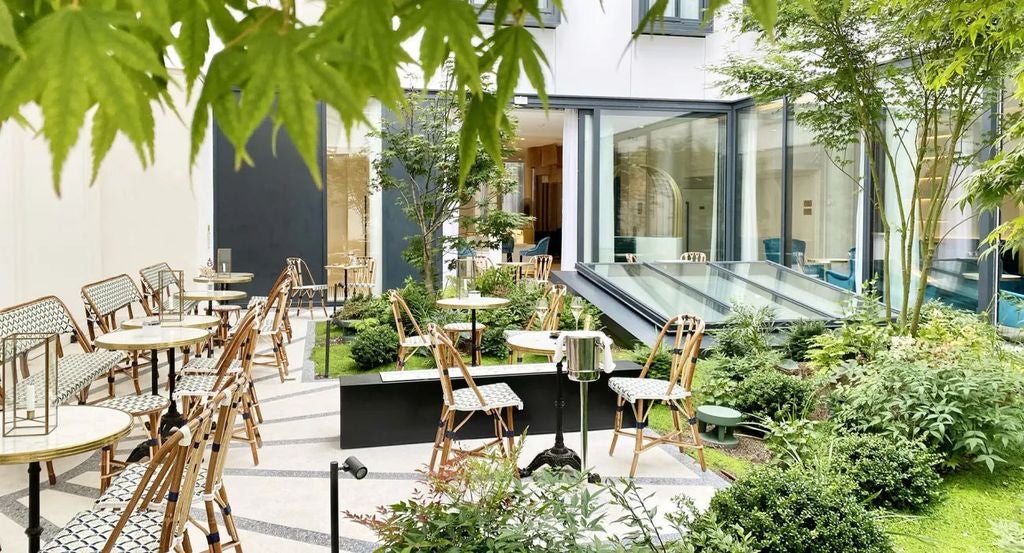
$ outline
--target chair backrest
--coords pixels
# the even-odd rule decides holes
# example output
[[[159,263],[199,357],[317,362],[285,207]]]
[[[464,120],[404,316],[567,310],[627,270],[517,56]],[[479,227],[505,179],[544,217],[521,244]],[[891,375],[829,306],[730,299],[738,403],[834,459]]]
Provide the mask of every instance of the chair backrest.
[[[350,282],[355,292],[361,294],[371,295],[375,284],[376,266],[376,259],[372,256],[357,256],[356,261],[361,267],[353,272],[353,277]]]
[[[534,277],[539,280],[544,281],[550,280],[549,279],[553,263],[553,256],[545,254],[537,255],[532,258]]]
[[[0,339],[12,334],[19,333],[71,334],[80,344],[84,352],[93,352],[92,344],[77,325],[65,304],[55,296],[45,296],[0,310]],[[42,340],[35,344],[22,341],[18,345],[18,350],[12,353],[19,355],[26,354],[42,344]],[[0,347],[0,362],[4,362],[4,353]],[[58,340],[58,356],[63,355]]]
[[[215,410],[216,421],[212,441],[212,445],[207,466],[207,476],[203,492],[204,497],[208,498],[213,497],[222,485],[224,469],[228,455],[238,413],[243,410],[244,392],[250,383],[245,375],[240,375],[228,383],[220,400],[216,403],[211,402],[210,407]],[[218,522],[214,512],[208,509],[207,513],[208,535],[216,535]]]
[[[494,268],[494,265],[490,258],[484,255],[475,255],[474,258],[475,269],[478,276],[484,272],[489,269]]]
[[[148,315],[152,314],[139,289],[127,274],[123,274],[87,284],[81,288],[81,294],[85,307],[88,331],[91,339],[96,339],[96,327],[103,333],[110,332],[117,329],[116,316],[120,310],[126,309],[130,319],[135,316],[132,307],[136,303],[141,307],[141,311]]]
[[[547,254],[549,246],[550,241],[550,237],[542,237],[537,243],[533,250],[537,254]]]
[[[162,310],[162,297],[164,292],[170,293],[173,287],[177,288],[179,292],[184,292],[184,283],[178,282],[166,282],[161,290],[160,287],[160,274],[164,271],[172,271],[171,267],[165,262],[161,262],[144,268],[140,270],[140,280],[142,284],[142,292],[147,308],[147,313],[152,313],[156,310]]]
[[[554,331],[559,329],[561,314],[562,309],[564,305],[564,298],[567,292],[566,286],[562,284],[554,284],[547,287],[542,298],[547,302],[548,308],[542,320],[538,321],[536,309],[531,315],[525,328],[527,330],[534,330],[534,326],[539,323],[539,327],[535,330]]]
[[[101,551],[112,551],[130,517],[137,513],[149,511],[155,505],[164,504],[164,515],[161,527],[159,551],[176,551],[183,540],[189,518],[190,510],[207,444],[210,438],[214,412],[212,408],[206,408],[182,427],[166,438],[149,463],[132,497],[124,508]]]
[[[628,253],[624,254],[626,262],[629,263],[636,263],[638,262],[637,255],[634,253]]]
[[[457,367],[467,384],[473,391],[481,405],[487,404],[473,378],[463,361],[460,354],[449,338],[441,330],[436,324],[430,323],[427,328],[432,344],[431,349],[435,358],[435,365],[437,366],[445,405],[454,405],[454,399],[453,388],[450,375],[450,368]]]
[[[296,257],[289,257],[286,259],[289,270],[290,268],[295,286],[317,285],[317,284],[307,264],[302,258]]]
[[[687,262],[702,263],[707,263],[707,255],[703,252],[685,252],[680,255],[680,260]]]
[[[400,294],[397,290],[392,289],[388,291],[388,296],[391,304],[397,332],[401,341],[404,341],[407,337],[404,324],[403,317],[407,317],[419,337],[426,337],[407,304]]]
[[[694,315],[683,314],[671,318],[663,327],[651,349],[651,352],[640,374],[640,378],[645,378],[665,339],[670,333],[674,333],[673,339],[672,358],[668,381],[667,394],[677,385],[688,391],[691,389],[695,369],[705,328],[705,323],[701,318]]]

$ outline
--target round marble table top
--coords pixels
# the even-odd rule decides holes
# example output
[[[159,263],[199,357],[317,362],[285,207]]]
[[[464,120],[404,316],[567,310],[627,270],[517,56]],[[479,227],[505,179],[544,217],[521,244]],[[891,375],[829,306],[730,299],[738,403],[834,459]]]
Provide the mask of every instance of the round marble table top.
[[[131,351],[164,349],[189,345],[207,340],[210,334],[208,330],[192,328],[152,326],[145,328],[115,331],[98,336],[94,342],[97,347],[113,350]]]
[[[500,307],[509,303],[509,299],[484,296],[472,297],[462,298],[447,298],[437,300],[436,304],[440,307],[450,309],[469,309],[473,310],[482,309],[491,309]]]
[[[254,273],[244,272],[231,272],[227,273],[219,273],[209,276],[198,276],[193,279],[194,282],[201,283],[230,284],[251,282],[254,278]]]
[[[234,290],[186,290],[180,295],[184,300],[205,301],[227,301],[244,299],[247,295],[246,292]]]
[[[128,413],[110,408],[85,405],[62,405],[57,408],[57,424],[49,434],[44,435],[0,437],[0,464],[15,464],[46,461],[92,451],[119,440],[130,433],[133,423],[132,418]]]
[[[164,321],[159,325],[165,328],[197,328],[201,329],[217,327],[221,322],[220,316],[194,315],[184,315],[181,321]],[[121,323],[122,329],[138,329],[143,327],[146,323],[159,321],[159,316],[151,316],[147,317],[140,317],[126,320]]]
[[[551,331],[523,331],[521,332],[515,332],[509,335],[506,341],[513,350],[526,352],[544,354],[554,354],[556,347],[557,338],[551,338]]]

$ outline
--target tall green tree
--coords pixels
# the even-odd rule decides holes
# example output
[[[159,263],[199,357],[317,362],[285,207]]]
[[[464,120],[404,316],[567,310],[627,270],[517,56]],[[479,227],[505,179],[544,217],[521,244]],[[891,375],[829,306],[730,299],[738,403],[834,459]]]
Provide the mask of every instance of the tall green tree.
[[[727,78],[728,91],[750,94],[761,100],[774,100],[785,96],[803,101],[795,121],[811,131],[817,143],[838,152],[854,141],[865,140],[869,147],[865,149],[872,185],[871,194],[882,218],[884,299],[889,316],[899,309],[898,324],[904,330],[915,334],[936,250],[948,231],[941,226],[943,216],[959,198],[964,170],[977,160],[978,150],[962,151],[963,140],[991,105],[991,88],[1015,61],[981,32],[969,45],[950,28],[958,0],[806,0],[781,4],[773,34],[768,36],[758,22],[748,17],[744,28],[762,33],[757,58],[732,57],[719,69]],[[971,62],[950,73],[949,68],[954,54],[970,52]],[[894,297],[891,284],[898,278],[900,293]]]
[[[433,295],[436,288],[438,261],[443,252],[462,247],[489,247],[529,221],[529,217],[492,208],[507,194],[518,186],[518,182],[504,172],[503,159],[513,154],[514,123],[509,118],[508,108],[500,110],[502,117],[501,148],[499,156],[486,155],[482,142],[475,144],[468,163],[468,171],[462,174],[464,150],[461,131],[466,122],[466,105],[455,91],[447,90],[434,95],[419,93],[409,94],[398,119],[384,124],[379,133],[383,146],[380,156],[375,159],[372,188],[396,191],[399,205],[407,217],[416,224],[419,233],[409,237],[403,257],[420,270],[426,290]],[[487,234],[471,240],[442,233],[444,224],[457,219],[464,229],[477,229]],[[477,214],[462,214],[467,208]]]
[[[22,113],[29,104],[39,105],[42,117],[36,129],[50,145],[54,192],[60,193],[61,170],[84,125],[89,124],[94,177],[118,134],[130,141],[144,167],[156,158],[154,110],[182,111],[168,92],[170,86],[184,86],[197,105],[191,123],[193,163],[213,115],[236,152],[235,166],[254,163],[245,146],[260,122],[269,115],[276,129],[287,131],[318,185],[321,176],[316,167],[318,135],[316,101],[333,106],[346,128],[364,122],[363,108],[371,97],[398,112],[405,98],[399,68],[416,66],[427,82],[448,60],[454,63],[455,89],[463,93],[465,120],[461,127],[462,179],[469,173],[479,143],[495,159],[501,152],[501,107],[509,103],[522,76],[530,82],[545,103],[544,54],[526,22],[542,19],[540,0],[322,0],[323,12],[313,21],[300,20],[295,0],[0,0],[0,124],[33,125]],[[771,28],[777,0],[749,0],[766,26]],[[636,34],[657,24],[669,2],[656,0]],[[484,37],[477,20],[483,10],[493,10],[494,30]],[[184,69],[183,82],[176,82],[167,69],[169,59],[178,58]],[[417,59],[413,59],[401,44],[417,34],[421,39]],[[480,76],[491,72],[496,76],[495,88],[485,90]],[[726,0],[711,0],[708,17]],[[549,0],[561,10],[563,0]]]

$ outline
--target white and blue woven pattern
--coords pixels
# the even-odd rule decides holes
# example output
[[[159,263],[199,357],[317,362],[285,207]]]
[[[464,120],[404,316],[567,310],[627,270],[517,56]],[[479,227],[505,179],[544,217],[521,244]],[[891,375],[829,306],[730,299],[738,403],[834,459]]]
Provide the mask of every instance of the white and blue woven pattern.
[[[123,359],[124,354],[120,352],[99,351],[90,353],[79,353],[69,354],[59,359],[57,369],[57,386],[56,397],[51,399],[56,403],[64,403],[89,386],[101,376],[107,373]],[[36,405],[42,405],[44,400],[46,376],[44,372],[35,372],[19,383],[19,397],[23,397],[25,386],[33,384],[36,390]]]
[[[83,511],[77,515],[48,542],[44,545],[41,551],[45,553],[80,553],[101,551],[121,516],[121,511]],[[143,511],[131,515],[122,530],[112,550],[117,553],[141,553],[158,551],[162,531],[163,511]]]
[[[508,407],[515,407],[522,411],[523,402],[506,383],[497,383],[477,387],[485,402],[481,404],[478,397],[472,388],[464,388],[453,391],[454,409],[458,411],[477,411]]]
[[[62,302],[54,297],[47,297],[0,313],[0,338],[16,333],[49,333],[66,334],[75,332],[73,320]],[[16,354],[30,350],[40,343],[18,342]],[[0,347],[0,363],[5,354]]]
[[[82,296],[88,311],[95,317],[103,317],[131,304],[142,301],[142,297],[134,283],[128,275],[120,275],[109,279],[83,287]],[[98,312],[92,312],[93,305]]]
[[[216,384],[217,376],[211,375],[187,374],[179,378],[175,386],[175,398],[186,396],[196,396],[205,397],[213,394],[213,389]]]
[[[125,507],[130,501],[137,490],[149,464],[139,463],[134,463],[129,465],[120,473],[116,476],[95,504],[94,509],[119,509]],[[205,468],[199,469],[192,503],[202,501],[206,482],[207,472]],[[149,508],[155,510],[161,510],[166,506],[163,502],[149,504]],[[147,488],[152,485],[152,480]]]
[[[205,358],[196,357],[190,360],[179,372],[179,374],[186,375],[207,375],[216,373],[219,359]],[[231,362],[227,372],[229,374],[236,374],[242,371],[242,363],[236,360]]]
[[[164,409],[169,405],[169,401],[166,397],[150,394],[141,394],[137,395],[122,396],[113,398],[97,403],[96,406],[105,407],[119,410],[130,414],[136,416]]]
[[[691,395],[690,393],[677,383],[672,388],[671,393],[668,393],[669,381],[659,379],[614,377],[609,379],[609,387],[628,402],[632,403],[638,400],[665,400],[682,399]]]
[[[170,271],[171,269],[167,263],[160,263],[150,267],[146,267],[139,272],[144,282],[151,292],[156,292],[159,288],[159,284],[160,280],[159,276],[162,271]]]

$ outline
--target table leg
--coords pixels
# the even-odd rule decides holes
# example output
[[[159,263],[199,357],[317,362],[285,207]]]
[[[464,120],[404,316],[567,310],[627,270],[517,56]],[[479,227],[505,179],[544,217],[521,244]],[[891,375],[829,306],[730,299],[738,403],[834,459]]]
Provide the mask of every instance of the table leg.
[[[159,395],[158,374],[158,351],[154,349],[155,350],[150,350],[151,358],[151,386],[153,395]]]
[[[40,463],[34,461],[29,463],[28,473],[29,479],[29,515],[28,526],[25,531],[28,538],[28,549],[30,553],[38,553],[40,550],[40,538],[42,531],[40,517],[40,486],[39,481],[40,467]]]
[[[472,367],[480,364],[480,361],[478,357],[480,352],[475,338],[476,334],[477,318],[475,309],[471,309],[471,332],[470,337],[471,349],[470,347],[471,358],[470,362]]]
[[[170,404],[166,413],[162,416],[160,426],[160,433],[163,438],[167,437],[173,432],[175,428],[180,428],[184,423],[184,418],[179,412],[174,395],[176,374],[175,371],[175,361],[174,348],[170,348],[168,375],[169,381]]]
[[[582,469],[581,459],[575,452],[565,446],[563,431],[563,414],[565,403],[562,380],[563,374],[563,362],[559,361],[556,365],[556,380],[555,423],[556,427],[555,442],[553,446],[537,455],[526,469],[520,469],[520,475],[527,478],[536,470],[545,465],[555,468],[568,466],[579,471]]]
[[[212,316],[213,309],[212,308],[213,300],[209,300],[206,312],[207,317],[208,316]]]

